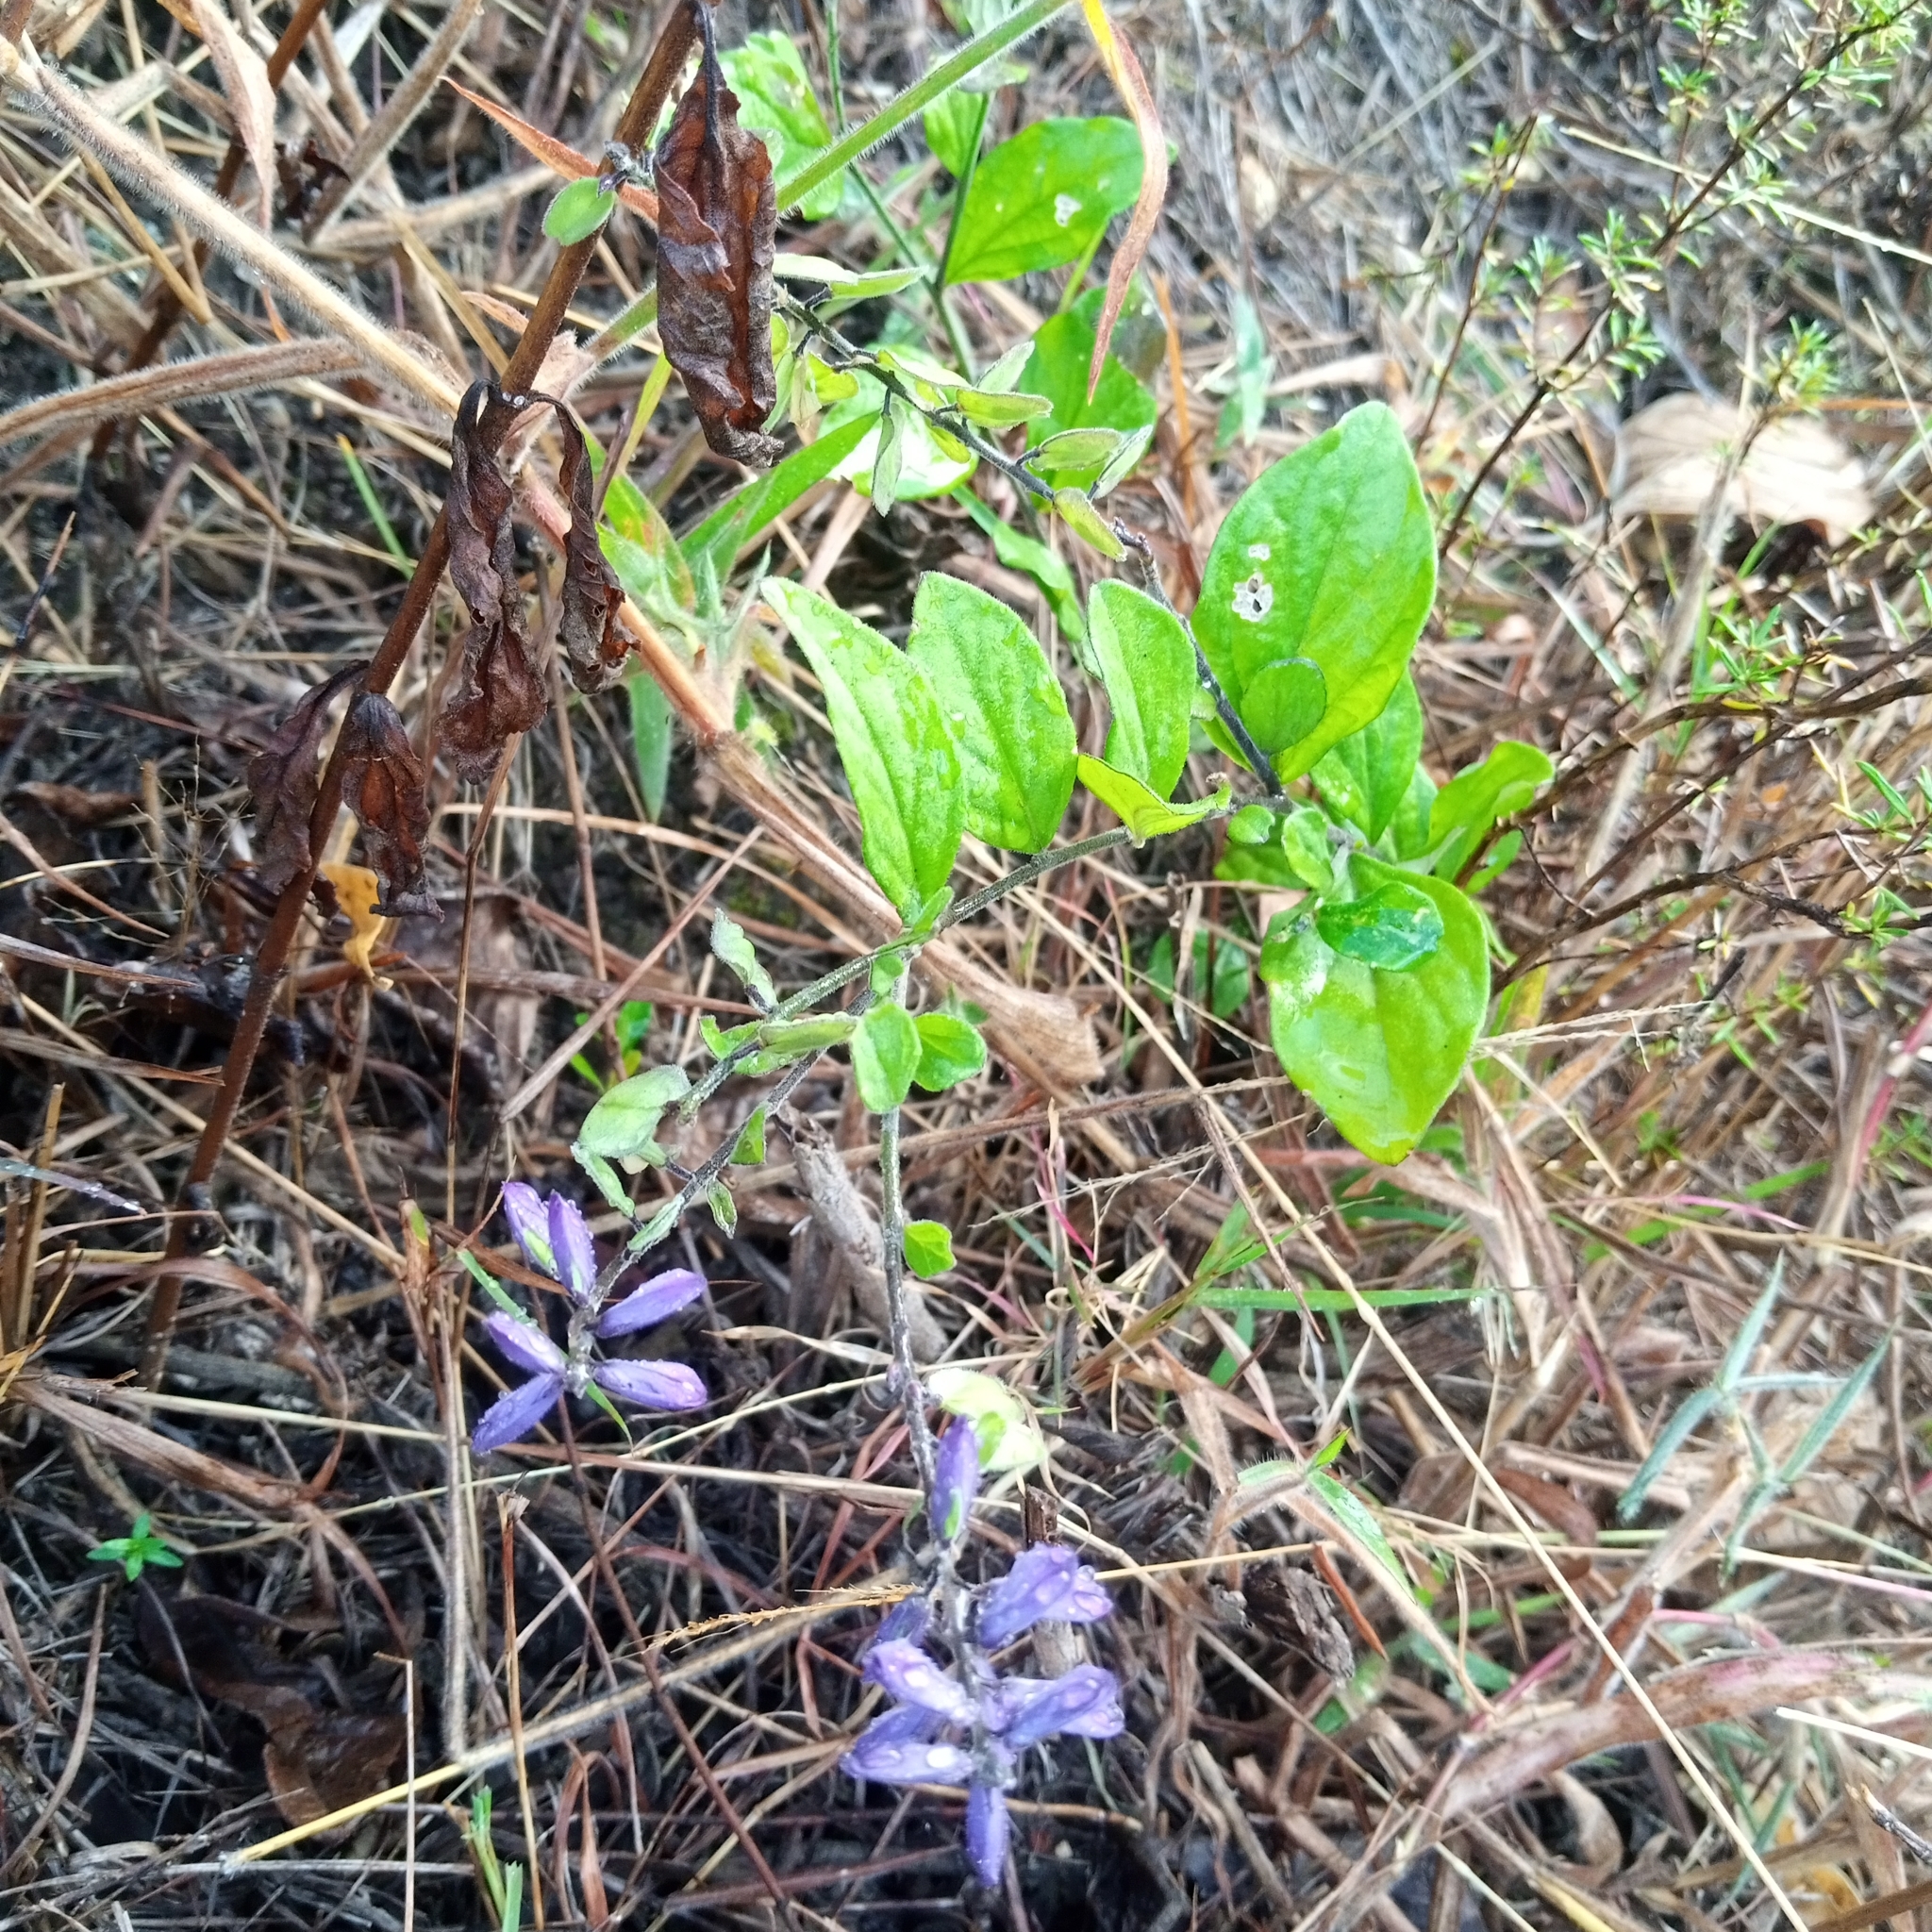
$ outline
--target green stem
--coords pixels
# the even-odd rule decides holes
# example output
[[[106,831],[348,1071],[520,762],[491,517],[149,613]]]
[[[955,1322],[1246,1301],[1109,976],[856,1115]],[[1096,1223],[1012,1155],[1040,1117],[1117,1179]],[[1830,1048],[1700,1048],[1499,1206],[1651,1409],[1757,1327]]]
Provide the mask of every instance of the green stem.
[[[789,174],[774,186],[780,210],[793,207],[808,193],[866,153],[954,87],[1038,29],[1072,0],[1029,0],[1027,4],[957,50],[879,110],[819,154],[795,174]]]

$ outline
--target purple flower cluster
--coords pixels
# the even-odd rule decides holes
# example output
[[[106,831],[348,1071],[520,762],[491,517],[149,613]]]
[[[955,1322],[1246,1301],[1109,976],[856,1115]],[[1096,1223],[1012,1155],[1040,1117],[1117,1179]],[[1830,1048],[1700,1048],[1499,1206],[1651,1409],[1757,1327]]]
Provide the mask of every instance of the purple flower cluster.
[[[932,1784],[967,1790],[966,1847],[977,1876],[990,1888],[1001,1880],[1011,1833],[1007,1792],[1017,1779],[1020,1753],[1058,1734],[1102,1740],[1118,1735],[1125,1725],[1117,1681],[1109,1671],[1085,1663],[1054,1679],[1001,1675],[991,1657],[1044,1620],[1091,1624],[1111,1613],[1111,1599],[1093,1573],[1069,1547],[1042,1543],[1021,1552],[1007,1575],[979,1592],[965,1614],[958,1676],[942,1669],[924,1646],[932,1612],[925,1597],[908,1598],[888,1615],[867,1657],[863,1674],[895,1701],[856,1739],[841,1766],[855,1779],[890,1784]],[[978,1438],[969,1423],[953,1426],[940,1445],[930,1503],[933,1526],[944,1548],[958,1544],[978,1484]],[[971,1734],[964,1744],[941,1738],[947,1728]]]
[[[608,1341],[657,1324],[704,1292],[705,1277],[683,1268],[660,1274],[600,1312],[594,1242],[576,1203],[558,1192],[545,1199],[523,1182],[508,1182],[503,1190],[504,1209],[519,1246],[532,1267],[562,1284],[572,1303],[569,1348],[559,1347],[537,1324],[503,1312],[490,1315],[483,1324],[502,1356],[532,1377],[508,1391],[481,1417],[472,1440],[476,1454],[488,1453],[524,1436],[543,1421],[565,1392],[581,1396],[591,1383],[609,1395],[641,1407],[674,1411],[702,1407],[709,1397],[702,1379],[690,1367],[670,1361],[591,1359],[591,1340]]]

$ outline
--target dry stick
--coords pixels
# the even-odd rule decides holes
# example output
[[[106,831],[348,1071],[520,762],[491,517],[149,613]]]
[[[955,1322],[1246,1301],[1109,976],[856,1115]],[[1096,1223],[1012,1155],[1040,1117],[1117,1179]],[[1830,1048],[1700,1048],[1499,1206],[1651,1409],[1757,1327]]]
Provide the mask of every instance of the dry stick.
[[[344,779],[340,739],[323,774],[309,838],[310,860],[284,888],[256,959],[250,987],[224,1069],[224,1075],[181,1192],[184,1203],[194,1199],[212,1180],[263,1037],[272,1003],[296,937],[321,854],[325,850],[340,808]],[[440,510],[399,608],[363,679],[364,691],[386,694],[427,616],[450,553],[446,509]],[[506,394],[521,393],[530,387],[595,251],[595,237],[561,249],[503,377]],[[697,36],[688,0],[673,0],[673,8],[617,129],[616,139],[634,148],[649,138]],[[157,1282],[141,1379],[149,1387],[158,1386],[180,1301],[181,1279],[165,1274]],[[179,1214],[171,1221],[167,1256],[175,1260],[185,1253],[192,1220]]]

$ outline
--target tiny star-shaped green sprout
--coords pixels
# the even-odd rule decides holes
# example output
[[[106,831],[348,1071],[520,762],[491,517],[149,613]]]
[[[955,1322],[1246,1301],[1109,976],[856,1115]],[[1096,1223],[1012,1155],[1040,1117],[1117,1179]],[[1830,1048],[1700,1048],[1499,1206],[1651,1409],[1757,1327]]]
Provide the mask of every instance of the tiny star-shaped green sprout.
[[[152,1564],[160,1567],[183,1567],[183,1559],[151,1532],[151,1516],[144,1511],[136,1518],[127,1536],[104,1541],[87,1554],[90,1560],[122,1563],[128,1582],[137,1581],[145,1566]]]

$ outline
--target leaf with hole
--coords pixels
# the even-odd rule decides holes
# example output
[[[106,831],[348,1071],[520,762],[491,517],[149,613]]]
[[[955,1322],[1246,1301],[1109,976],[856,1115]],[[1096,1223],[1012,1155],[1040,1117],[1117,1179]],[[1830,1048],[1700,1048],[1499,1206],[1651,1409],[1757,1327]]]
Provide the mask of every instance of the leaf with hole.
[[[821,594],[787,581],[768,577],[761,593],[791,631],[823,686],[829,719],[861,824],[865,864],[902,915],[947,883],[965,826],[965,787],[952,733],[928,680],[901,651]]]
[[[995,148],[977,164],[952,238],[946,265],[949,283],[1006,279],[1078,261],[1099,239],[1112,216],[1132,207],[1139,194],[1143,165],[1140,139],[1132,124],[1116,116],[1089,119],[1051,119],[1036,123]]]
[[[955,736],[963,773],[966,829],[997,848],[1031,854],[1044,849],[1058,829],[1074,784],[1075,734],[1058,681],[1033,634],[1009,608],[978,587],[943,574],[927,573],[920,578],[906,654],[924,675]]]
[[[1396,689],[1434,597],[1434,535],[1419,477],[1399,424],[1386,406],[1369,403],[1352,411],[1334,427],[1271,466],[1240,498],[1224,521],[1208,561],[1193,627],[1212,670],[1245,723],[1248,690],[1265,667],[1296,658],[1312,661],[1325,681],[1328,702],[1315,727],[1274,756],[1276,774],[1289,779],[1311,769],[1324,753],[1379,715]]]

